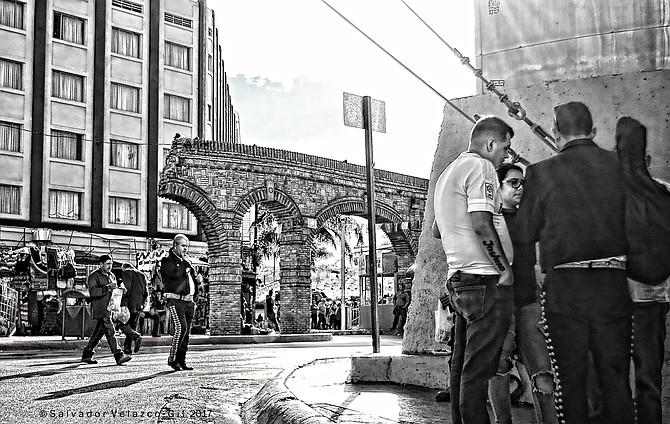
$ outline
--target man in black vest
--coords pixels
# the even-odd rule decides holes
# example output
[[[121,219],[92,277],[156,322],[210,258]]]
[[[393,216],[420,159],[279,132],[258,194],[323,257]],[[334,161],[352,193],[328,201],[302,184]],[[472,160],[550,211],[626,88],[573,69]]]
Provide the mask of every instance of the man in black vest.
[[[126,325],[133,331],[122,330],[126,336],[123,350],[125,354],[130,354],[133,341],[134,339],[135,345],[134,352],[137,353],[141,347],[142,337],[137,331],[137,325],[147,297],[147,287],[146,280],[143,274],[129,263],[122,263],[122,281],[127,290],[126,294],[123,297],[121,304],[128,307],[130,313],[130,317]],[[130,333],[135,337],[129,337]]]
[[[169,251],[169,255],[161,260],[161,274],[165,291],[164,296],[167,300],[168,307],[174,327],[174,333],[168,360],[168,365],[176,371],[185,370],[192,370],[193,368],[187,365],[185,359],[188,348],[190,331],[195,311],[195,299],[201,277],[196,278],[195,273],[187,255],[189,244],[188,238],[184,234],[179,234],[174,237],[173,246]]]
[[[592,140],[596,133],[588,107],[578,101],[555,107],[553,133],[559,151],[558,155],[530,166],[527,170],[525,192],[518,211],[519,235],[526,238],[525,242],[540,242],[540,267],[546,273],[542,303],[543,315],[546,321],[545,330],[553,367],[557,378],[556,402],[559,421],[565,423],[584,423],[588,421],[586,386],[588,351],[592,352],[603,396],[604,422],[630,424],[635,421],[633,403],[628,379],[631,343],[631,300],[628,291],[625,267],[627,245],[624,223],[624,203],[623,176],[615,153],[601,149]]]

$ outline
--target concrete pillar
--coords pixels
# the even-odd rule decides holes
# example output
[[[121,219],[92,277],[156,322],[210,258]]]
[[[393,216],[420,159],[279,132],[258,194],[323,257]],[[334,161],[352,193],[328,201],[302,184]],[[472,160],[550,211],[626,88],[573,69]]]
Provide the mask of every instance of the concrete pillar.
[[[310,331],[310,306],[311,292],[310,269],[310,248],[307,235],[308,229],[300,227],[294,227],[281,233],[280,262],[280,272],[281,332],[287,334],[293,334],[306,333]]]

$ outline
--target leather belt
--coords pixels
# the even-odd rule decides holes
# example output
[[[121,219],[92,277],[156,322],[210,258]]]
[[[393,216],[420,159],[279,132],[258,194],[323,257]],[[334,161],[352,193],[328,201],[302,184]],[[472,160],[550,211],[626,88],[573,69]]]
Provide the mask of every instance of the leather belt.
[[[571,269],[575,268],[584,269],[613,269],[626,270],[626,261],[610,258],[612,259],[603,259],[599,260],[583,261],[571,262],[557,265],[552,268],[554,269]]]
[[[165,293],[165,297],[169,299],[173,299],[191,302],[193,302],[193,295],[182,295],[171,293]]]

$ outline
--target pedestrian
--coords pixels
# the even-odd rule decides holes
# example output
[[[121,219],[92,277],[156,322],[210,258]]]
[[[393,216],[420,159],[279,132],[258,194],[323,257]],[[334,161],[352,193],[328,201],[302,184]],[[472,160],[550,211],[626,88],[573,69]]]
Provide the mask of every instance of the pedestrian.
[[[270,289],[266,298],[266,312],[267,320],[269,327],[277,332],[280,332],[280,328],[277,319],[275,309],[275,301],[273,297],[273,291],[274,290]]]
[[[318,327],[318,307],[316,303],[312,299],[312,303],[310,307],[311,325],[312,330],[313,329],[317,329]]]
[[[186,354],[188,349],[190,332],[195,310],[195,298],[201,278],[196,276],[188,257],[189,240],[184,234],[177,234],[173,240],[173,245],[170,249],[168,256],[162,259],[160,270],[165,292],[164,296],[167,300],[167,304],[174,327],[174,332],[167,364],[176,371],[194,369],[186,364]]]
[[[516,347],[531,378],[533,404],[538,424],[557,423],[554,398],[554,378],[551,368],[550,358],[544,335],[538,326],[541,319],[541,307],[538,295],[538,286],[535,271],[536,256],[534,243],[518,242],[517,208],[523,196],[525,180],[522,169],[517,165],[505,163],[497,171],[503,208],[502,212],[513,244],[514,258],[512,269],[514,280],[513,290],[515,307],[511,326],[504,344],[497,375],[489,381],[489,398],[496,423],[511,423],[510,374],[513,367],[512,354]]]
[[[596,372],[603,398],[603,420],[609,423],[632,424],[635,420],[634,406],[629,381],[631,351],[632,304],[628,288],[625,267],[627,248],[624,213],[625,201],[623,174],[615,153],[601,148],[592,141],[596,134],[590,111],[582,102],[571,102],[555,107],[553,133],[560,154],[529,166],[527,170],[525,192],[517,213],[518,236],[522,242],[533,243],[539,241],[541,270],[546,273],[542,296],[544,325],[556,380],[556,405],[559,421],[570,424],[588,422],[587,385],[588,352],[592,353]]]
[[[326,314],[327,309],[326,304],[326,298],[322,297],[319,302],[318,305],[318,318],[317,329],[322,330],[327,329]]]
[[[448,264],[447,287],[456,316],[454,348],[450,378],[452,419],[454,423],[483,423],[489,420],[486,404],[488,380],[495,375],[503,344],[510,322],[513,305],[513,279],[510,263],[513,254],[511,242],[501,211],[502,205],[495,169],[500,166],[507,155],[514,132],[504,121],[494,116],[486,116],[479,119],[471,130],[469,148],[450,163],[438,178],[435,189],[435,218]]]
[[[329,309],[329,322],[330,328],[334,330],[337,329],[337,324],[336,326],[337,318],[337,304],[334,298],[331,302]]]
[[[140,315],[144,308],[147,297],[147,282],[143,274],[132,266],[132,264],[126,262],[122,264],[122,282],[127,290],[122,299],[121,306],[125,306],[129,308],[130,316],[128,322],[118,327],[126,336],[123,350],[125,354],[131,354],[132,345],[134,340],[134,353],[137,353],[140,349],[142,341],[142,336],[136,331]]]
[[[161,337],[161,325],[162,318],[166,313],[166,307],[162,289],[154,288],[150,285],[149,290],[149,298],[150,308],[148,313],[146,313],[152,321],[152,328],[151,333],[152,337]]]
[[[409,294],[405,291],[405,284],[401,283],[397,287],[397,292],[394,298],[394,307],[397,311],[398,320],[397,324],[397,335],[404,336],[404,327],[406,323],[407,317],[407,312],[410,302],[410,298]],[[395,318],[394,323],[395,325]]]
[[[89,364],[96,364],[97,360],[93,359],[94,350],[103,336],[105,336],[118,366],[132,359],[130,356],[125,355],[119,347],[115,335],[115,330],[111,320],[110,313],[108,307],[112,292],[117,286],[116,278],[111,271],[113,263],[112,258],[108,255],[101,255],[99,259],[99,268],[91,273],[88,278],[88,283],[89,293],[91,300],[91,315],[96,324],[92,334],[87,345],[82,352],[81,362]]]

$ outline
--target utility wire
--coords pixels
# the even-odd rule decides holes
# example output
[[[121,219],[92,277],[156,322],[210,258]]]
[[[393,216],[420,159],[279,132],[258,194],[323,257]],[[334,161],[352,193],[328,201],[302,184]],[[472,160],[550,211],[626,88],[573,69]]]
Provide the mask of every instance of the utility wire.
[[[519,102],[511,102],[506,94],[504,94],[497,89],[493,83],[485,78],[481,69],[477,69],[470,63],[470,59],[462,55],[460,51],[450,45],[416,12],[403,0],[400,0],[437,38],[454,53],[461,63],[472,71],[474,75],[484,83],[487,89],[497,95],[502,103],[508,108],[508,114],[515,119],[524,121],[530,127],[534,134],[540,138],[547,146],[555,152],[558,152],[554,138],[545,131],[538,125],[533,122],[526,116],[526,112]]]
[[[450,106],[471,122],[475,124],[477,117],[471,117],[424,80],[408,67],[364,32],[332,6],[325,0],[322,0],[322,2],[349,24],[385,53],[389,56],[411,74],[444,100]]]

